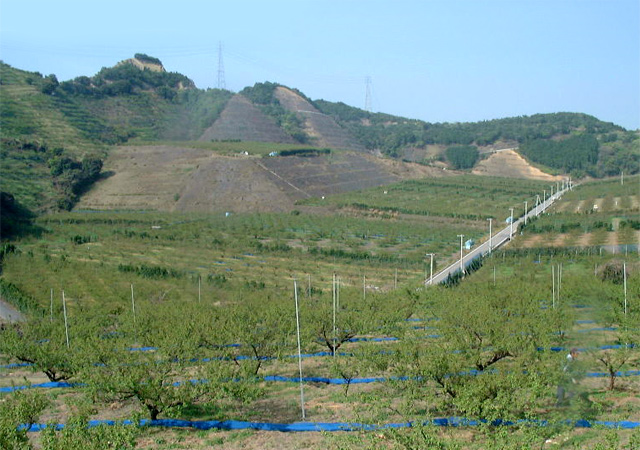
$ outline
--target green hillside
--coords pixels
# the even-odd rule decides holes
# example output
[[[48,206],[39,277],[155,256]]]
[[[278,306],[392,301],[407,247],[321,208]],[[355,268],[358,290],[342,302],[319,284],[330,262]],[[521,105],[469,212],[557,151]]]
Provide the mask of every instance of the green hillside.
[[[26,72],[0,62],[0,91],[1,105],[0,124],[2,141],[0,175],[0,189],[16,196],[23,205],[34,210],[45,210],[62,206],[71,207],[80,193],[69,194],[67,174],[64,182],[52,174],[49,167],[54,157],[71,158],[79,164],[85,158],[106,158],[110,146],[133,140],[180,140],[197,139],[218,116],[231,95],[228,91],[196,89],[192,81],[180,74],[143,70],[129,63],[123,63],[111,68],[105,68],[93,77],[80,77],[60,84],[55,75],[44,76],[40,73]]]
[[[452,146],[469,146],[484,147],[497,145],[519,147],[522,154],[533,163],[579,176],[587,175],[598,177],[619,174],[622,170],[626,173],[637,173],[640,167],[640,141],[637,131],[629,131],[617,125],[601,121],[592,116],[578,113],[562,113],[540,114],[470,123],[431,123],[379,113],[371,113],[345,104],[317,100],[313,103],[324,113],[331,116],[340,124],[352,132],[368,150],[378,149],[389,156],[401,157],[405,148],[424,148],[434,144],[444,148]]]
[[[251,118],[243,125],[243,114],[222,115],[233,94],[226,90],[196,88],[192,80],[181,74],[165,71],[160,60],[139,53],[133,58],[94,74],[59,83],[56,76],[24,71],[0,62],[0,130],[2,141],[1,190],[15,195],[20,203],[36,211],[71,205],[81,192],[68,196],[68,181],[56,180],[50,169],[52,158],[68,158],[81,165],[83,159],[106,159],[110,146],[127,143],[207,140],[218,118],[224,116],[240,129],[253,127]],[[323,147],[335,147],[339,141],[344,147],[378,151],[390,157],[429,164],[439,159],[448,163],[450,167],[468,167],[452,159],[456,152],[445,150],[465,146],[470,154],[477,148],[483,151],[496,147],[520,147],[520,153],[537,166],[550,171],[572,173],[576,178],[585,175],[597,177],[637,173],[640,165],[640,141],[637,133],[584,114],[570,113],[542,114],[472,123],[430,123],[379,113],[371,113],[344,104],[310,99],[297,90],[287,88],[288,98],[282,97],[283,85],[266,82],[242,89],[241,94],[249,106],[244,110],[254,110],[273,123],[275,130],[292,142],[312,144],[323,141]],[[338,141],[326,134],[342,135]]]

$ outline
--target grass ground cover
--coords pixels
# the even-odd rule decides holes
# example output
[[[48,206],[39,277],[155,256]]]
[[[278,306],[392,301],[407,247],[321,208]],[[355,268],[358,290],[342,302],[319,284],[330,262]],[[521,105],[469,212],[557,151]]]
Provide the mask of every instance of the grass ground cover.
[[[297,214],[275,214],[216,216],[149,213],[70,213],[45,216],[36,222],[44,230],[41,237],[20,242],[19,253],[7,256],[3,278],[16,284],[28,294],[47,303],[51,288],[58,292],[64,289],[70,297],[90,302],[108,302],[126,295],[132,282],[142,291],[154,291],[156,296],[183,299],[193,298],[197,293],[198,279],[201,278],[201,295],[210,296],[212,292],[227,291],[233,286],[240,288],[275,286],[289,289],[292,276],[317,290],[330,290],[332,273],[338,273],[344,286],[359,286],[371,291],[390,288],[406,282],[424,279],[426,253],[453,254],[457,248],[457,233],[480,238],[482,230],[464,225],[443,227],[437,222],[421,221],[419,225],[403,221]],[[76,276],[81,270],[83,277]]]
[[[449,177],[407,181],[382,188],[369,189],[362,191],[331,196],[324,199],[308,199],[300,203],[313,205],[330,204],[342,207],[354,206],[366,209],[370,208],[409,214],[463,218],[474,220],[483,220],[490,216],[502,220],[510,215],[509,208],[513,206],[515,218],[523,214],[524,201],[528,202],[528,209],[535,207],[536,195],[541,195],[548,184],[537,181],[463,175]]]

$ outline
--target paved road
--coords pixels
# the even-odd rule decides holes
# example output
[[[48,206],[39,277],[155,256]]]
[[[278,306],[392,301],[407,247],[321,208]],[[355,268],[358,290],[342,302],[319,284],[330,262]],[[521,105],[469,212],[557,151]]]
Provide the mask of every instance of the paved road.
[[[19,321],[23,321],[25,318],[23,314],[21,313],[11,305],[4,301],[5,300],[0,299],[0,323],[5,322],[13,323]]]
[[[524,223],[525,217],[528,220],[533,217],[537,216],[543,212],[569,189],[567,188],[558,192],[536,207],[530,210],[526,215],[514,221],[512,225],[508,225],[503,229],[494,234],[490,239],[474,248],[468,253],[463,255],[462,265],[465,267],[474,259],[490,252],[490,243],[493,249],[497,248],[510,240],[511,232],[516,233],[520,223]],[[432,283],[437,284],[442,282],[449,276],[461,270],[461,262],[460,259],[453,263],[437,274],[434,274]],[[430,281],[427,281],[426,285],[430,285]],[[496,220],[493,225],[497,225]]]

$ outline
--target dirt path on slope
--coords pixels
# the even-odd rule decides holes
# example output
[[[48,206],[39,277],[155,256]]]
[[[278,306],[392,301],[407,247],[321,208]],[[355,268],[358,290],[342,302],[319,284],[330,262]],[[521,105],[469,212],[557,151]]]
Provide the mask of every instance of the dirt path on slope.
[[[513,150],[505,150],[491,154],[487,159],[479,162],[472,172],[473,174],[480,175],[496,176],[516,178],[522,178],[546,181],[561,181],[563,177],[550,175],[531,165],[521,156]]]

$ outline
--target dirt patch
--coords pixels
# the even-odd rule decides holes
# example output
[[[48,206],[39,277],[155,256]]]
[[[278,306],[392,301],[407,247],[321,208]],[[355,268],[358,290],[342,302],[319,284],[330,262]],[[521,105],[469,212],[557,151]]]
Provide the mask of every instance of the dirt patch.
[[[478,163],[472,172],[473,174],[517,178],[522,178],[546,181],[561,181],[564,177],[550,175],[531,165],[521,156],[516,152],[512,150],[504,150],[492,154],[486,159]]]
[[[228,104],[213,125],[205,131],[199,140],[202,141],[238,139],[242,141],[274,142],[285,143],[295,143],[294,139],[283,131],[275,122],[273,119],[265,115],[244,96],[237,94],[229,100]]]
[[[126,146],[114,148],[105,164],[105,172],[113,174],[98,182],[79,202],[76,209],[99,209],[222,212],[285,212],[294,209],[296,200],[312,196],[321,196],[394,183],[404,179],[443,176],[450,173],[436,168],[390,160],[361,152],[335,152],[330,155],[310,158],[295,157],[261,158],[245,156],[223,156],[200,148],[161,146]]]
[[[313,144],[317,146],[362,151],[366,149],[359,143],[342,128],[337,124],[333,118],[322,113],[301,96],[287,88],[281,87],[276,87],[275,96],[283,107],[289,111],[295,114],[304,121],[304,130],[313,140]]]

